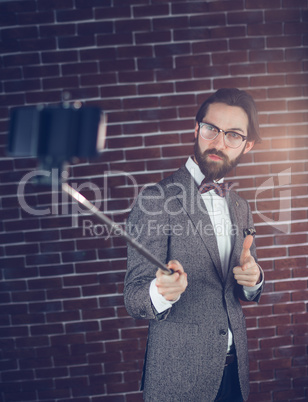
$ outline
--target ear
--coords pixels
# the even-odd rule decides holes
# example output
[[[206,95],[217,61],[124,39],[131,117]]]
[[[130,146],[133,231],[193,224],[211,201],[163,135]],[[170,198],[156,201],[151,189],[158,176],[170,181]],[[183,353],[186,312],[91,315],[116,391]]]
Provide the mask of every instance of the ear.
[[[243,153],[245,154],[249,152],[253,147],[255,143],[255,141],[247,141],[246,144],[245,149]]]
[[[195,140],[197,138],[198,134],[199,126],[197,121],[195,125],[195,130],[194,134]]]

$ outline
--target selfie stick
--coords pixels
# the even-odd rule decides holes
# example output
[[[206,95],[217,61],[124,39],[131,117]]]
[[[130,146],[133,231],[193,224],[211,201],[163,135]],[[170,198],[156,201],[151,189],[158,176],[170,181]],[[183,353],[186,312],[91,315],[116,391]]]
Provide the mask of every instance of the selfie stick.
[[[76,157],[81,158],[85,157],[89,158],[97,156],[99,151],[104,149],[106,133],[106,118],[99,107],[83,107],[80,102],[75,102],[72,106],[66,103],[59,106],[28,106],[15,108],[11,110],[8,150],[12,156],[31,156],[38,157],[41,163],[41,168],[48,171],[57,168],[60,174],[63,163]],[[172,274],[173,270],[165,265],[134,239],[123,229],[107,217],[82,195],[66,183],[62,183],[62,189],[100,219],[117,235],[123,238],[144,257],[167,274]],[[38,184],[51,185],[51,180],[44,175],[43,179],[38,180]]]
[[[110,219],[104,214],[93,204],[77,191],[66,183],[62,183],[62,190],[68,194],[79,203],[84,206],[92,213],[102,221],[115,233],[119,236],[123,238],[144,257],[166,273],[166,274],[171,275],[174,271],[170,269],[160,261],[152,254],[145,248],[133,238],[120,226]]]

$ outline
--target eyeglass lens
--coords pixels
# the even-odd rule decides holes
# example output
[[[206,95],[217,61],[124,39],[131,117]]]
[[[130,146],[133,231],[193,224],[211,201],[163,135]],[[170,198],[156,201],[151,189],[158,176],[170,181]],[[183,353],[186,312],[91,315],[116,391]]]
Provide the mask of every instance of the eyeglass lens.
[[[238,134],[235,132],[230,132],[232,131],[224,133],[223,134],[225,137],[225,144],[231,147],[236,148],[240,146],[242,142],[242,137]],[[216,138],[218,136],[219,132],[215,127],[208,125],[202,125],[200,128],[200,133],[203,138],[207,140],[212,140]]]

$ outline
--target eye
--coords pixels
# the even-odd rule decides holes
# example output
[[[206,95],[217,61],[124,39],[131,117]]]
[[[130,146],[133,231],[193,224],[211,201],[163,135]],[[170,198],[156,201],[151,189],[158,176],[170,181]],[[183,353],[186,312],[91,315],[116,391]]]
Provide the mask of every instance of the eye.
[[[206,129],[216,132],[217,132],[217,129],[211,125],[207,124],[205,125]]]
[[[235,139],[239,139],[243,137],[239,134],[235,132],[227,132],[227,134],[230,138]]]

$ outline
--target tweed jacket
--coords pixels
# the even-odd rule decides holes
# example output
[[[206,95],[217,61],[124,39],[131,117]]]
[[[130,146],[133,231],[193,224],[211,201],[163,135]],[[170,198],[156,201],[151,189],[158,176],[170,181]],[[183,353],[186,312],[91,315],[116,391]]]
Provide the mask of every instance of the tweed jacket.
[[[240,384],[244,400],[248,398],[249,390],[249,372],[246,327],[240,300],[247,300],[241,286],[236,283],[231,269],[238,265],[244,238],[244,230],[253,227],[252,215],[248,203],[237,195],[234,191],[230,192],[227,199],[232,222],[235,233],[228,274],[224,279],[223,275],[216,238],[211,221],[194,181],[184,165],[172,175],[154,186],[148,187],[140,194],[127,222],[127,230],[159,259],[166,263],[173,259],[179,260],[187,274],[188,286],[177,302],[169,309],[161,314],[157,313],[151,302],[149,291],[151,281],[155,278],[156,268],[132,248],[128,247],[127,271],[125,280],[124,295],[126,309],[132,317],[149,320],[148,339],[143,374],[144,400],[154,402],[209,402],[214,400],[219,388],[223,373],[228,343],[228,327],[232,329],[238,362]],[[258,302],[262,291],[261,287],[253,301]],[[256,260],[255,243],[250,251]]]

